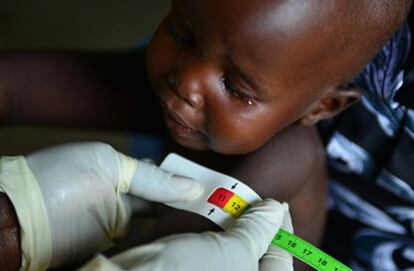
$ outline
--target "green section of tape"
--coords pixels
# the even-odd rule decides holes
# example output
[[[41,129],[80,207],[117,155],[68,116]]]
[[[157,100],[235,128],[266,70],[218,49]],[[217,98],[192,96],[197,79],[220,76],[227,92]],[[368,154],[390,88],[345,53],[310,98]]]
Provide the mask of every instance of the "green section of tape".
[[[272,244],[285,250],[300,260],[314,268],[319,271],[353,271],[351,269],[337,260],[327,254],[306,241],[280,228],[275,237],[272,241]]]

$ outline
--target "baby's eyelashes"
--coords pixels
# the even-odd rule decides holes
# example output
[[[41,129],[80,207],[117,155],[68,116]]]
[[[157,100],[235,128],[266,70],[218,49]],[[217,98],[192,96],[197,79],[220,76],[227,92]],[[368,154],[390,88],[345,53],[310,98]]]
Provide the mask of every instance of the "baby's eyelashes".
[[[223,88],[231,95],[242,101],[246,103],[246,105],[252,105],[253,103],[253,98],[247,95],[241,91],[227,78],[223,78],[222,81]]]
[[[178,22],[173,22],[173,20],[170,16],[170,18],[167,22],[167,31],[170,35],[177,43],[185,46],[190,47],[193,45],[194,41],[193,37],[187,32],[189,32],[188,30],[184,30],[185,26],[180,27]]]

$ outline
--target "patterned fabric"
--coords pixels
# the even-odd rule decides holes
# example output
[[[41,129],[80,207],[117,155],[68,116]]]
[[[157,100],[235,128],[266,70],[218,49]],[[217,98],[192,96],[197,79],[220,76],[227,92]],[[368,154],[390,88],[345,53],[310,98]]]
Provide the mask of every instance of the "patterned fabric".
[[[335,119],[322,122],[319,127],[326,146],[331,180],[330,185],[330,209],[325,249],[333,255],[346,263],[354,270],[373,270],[380,271],[403,270],[414,270],[414,109],[408,107],[414,96],[414,71],[411,58],[411,36],[409,23],[403,25],[387,43],[373,60],[354,81],[363,91],[363,96],[360,102],[350,108]]]

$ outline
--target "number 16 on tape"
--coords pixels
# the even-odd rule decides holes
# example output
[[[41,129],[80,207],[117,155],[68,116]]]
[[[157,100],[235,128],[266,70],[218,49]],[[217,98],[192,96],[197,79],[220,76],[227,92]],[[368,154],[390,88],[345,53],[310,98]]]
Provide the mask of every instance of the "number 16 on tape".
[[[324,271],[351,271],[353,270],[340,262],[319,249],[306,241],[280,228],[276,235],[272,241],[272,244],[281,248],[287,251],[294,256],[304,262],[311,266],[317,270]]]
[[[280,228],[276,235],[272,241],[272,244],[285,250],[300,260],[320,271],[352,271],[351,269],[311,244],[300,238]],[[206,201],[219,207],[234,218],[238,217],[251,206],[242,198],[233,192],[221,187],[215,190]]]

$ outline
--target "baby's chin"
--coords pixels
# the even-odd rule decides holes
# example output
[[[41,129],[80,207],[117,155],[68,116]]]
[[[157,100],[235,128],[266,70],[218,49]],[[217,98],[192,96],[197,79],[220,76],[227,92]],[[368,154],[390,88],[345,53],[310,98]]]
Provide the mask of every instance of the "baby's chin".
[[[225,155],[238,154],[237,152],[235,153],[225,148],[221,148],[217,146],[211,146],[205,142],[195,141],[191,141],[180,138],[174,138],[173,136],[174,141],[179,145],[185,148],[197,151],[210,151],[221,154]]]
[[[206,151],[211,149],[210,148],[207,143],[200,140],[194,141],[196,140],[190,140],[182,138],[176,137],[173,135],[170,136],[173,138],[174,142],[181,146],[189,149],[202,151],[202,150]]]
[[[233,146],[226,144],[217,144],[211,143],[211,145],[207,145],[197,146],[189,144],[185,145],[175,141],[179,144],[184,147],[194,150],[212,151],[213,152],[224,155],[242,155],[250,153],[254,151],[256,149],[245,148],[241,148]]]
[[[212,151],[225,155],[245,155],[251,153],[255,151],[261,147],[261,145],[257,145],[249,144],[245,142],[230,142],[226,141],[226,142],[212,140],[210,143],[209,148]]]
[[[189,149],[199,151],[210,151],[221,154],[226,155],[241,155],[250,153],[257,149],[253,146],[248,146],[250,145],[245,144],[238,146],[213,140],[210,140],[206,138],[202,139],[190,139],[178,137],[170,133],[170,135],[174,141],[174,142],[183,147]]]

